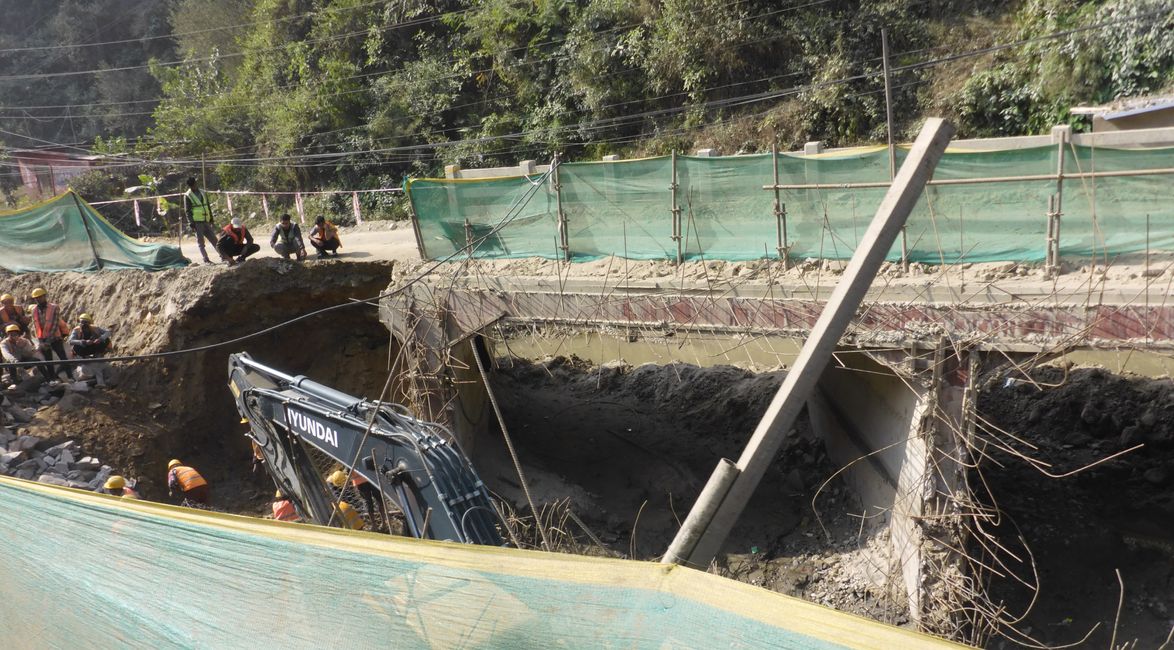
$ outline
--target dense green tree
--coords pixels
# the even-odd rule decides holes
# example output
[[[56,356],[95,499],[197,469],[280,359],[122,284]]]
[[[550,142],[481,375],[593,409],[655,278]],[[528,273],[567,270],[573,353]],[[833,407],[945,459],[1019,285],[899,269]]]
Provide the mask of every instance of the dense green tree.
[[[886,126],[880,31],[888,29],[897,137],[909,137],[927,111],[956,119],[964,136],[1040,132],[1072,118],[1067,109],[1075,103],[1104,101],[1174,88],[1174,20],[1165,0],[793,0],[307,0],[56,0],[34,3],[0,0],[1,129],[51,142],[87,143],[124,135],[126,151],[159,163],[152,175],[179,175],[206,165],[214,185],[296,188],[388,185],[408,174],[435,174],[448,161],[470,166],[514,163],[521,159],[667,152],[704,143],[730,151],[758,151],[819,138],[836,146],[884,140]],[[34,143],[0,134],[11,147]],[[93,48],[63,46],[122,40]],[[983,49],[1020,41],[1009,49]]]

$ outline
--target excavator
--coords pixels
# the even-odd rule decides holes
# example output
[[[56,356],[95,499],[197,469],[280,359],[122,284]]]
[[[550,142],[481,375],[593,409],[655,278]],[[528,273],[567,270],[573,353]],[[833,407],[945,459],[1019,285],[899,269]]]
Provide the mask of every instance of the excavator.
[[[301,376],[291,376],[257,362],[244,352],[229,355],[229,386],[241,416],[251,426],[247,434],[263,456],[265,467],[281,491],[288,497],[304,521],[344,528],[333,494],[313,460],[313,449],[354,475],[362,476],[386,499],[397,505],[403,514],[405,533],[418,538],[497,546],[503,546],[501,517],[486,487],[450,433],[441,425],[417,419],[402,405],[360,399]]]

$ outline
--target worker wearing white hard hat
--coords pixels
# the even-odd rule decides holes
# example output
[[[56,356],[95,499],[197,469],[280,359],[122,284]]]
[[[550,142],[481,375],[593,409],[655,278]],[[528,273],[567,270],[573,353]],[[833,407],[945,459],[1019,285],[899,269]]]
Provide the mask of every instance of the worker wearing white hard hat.
[[[223,228],[217,243],[217,249],[222,259],[230,266],[242,262],[250,256],[260,250],[260,246],[254,243],[252,234],[239,218],[233,218],[229,224]]]

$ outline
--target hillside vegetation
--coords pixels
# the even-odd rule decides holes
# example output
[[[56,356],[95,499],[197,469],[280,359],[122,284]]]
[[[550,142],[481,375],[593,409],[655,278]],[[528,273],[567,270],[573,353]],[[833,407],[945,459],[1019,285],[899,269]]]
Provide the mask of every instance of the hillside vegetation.
[[[297,189],[388,186],[408,175],[434,175],[447,162],[470,167],[549,159],[557,151],[570,161],[608,154],[645,155],[712,145],[726,153],[792,149],[813,138],[835,146],[885,140],[881,28],[889,33],[897,137],[909,138],[925,114],[954,118],[963,137],[1045,132],[1057,122],[1086,126],[1068,107],[1161,91],[1174,85],[1174,11],[1167,0],[1026,0],[1021,2],[964,0],[578,0],[144,0],[133,4],[114,0],[0,1],[0,138],[9,148],[65,143],[144,161],[82,181],[92,193],[115,192],[126,173],[183,174],[203,164],[212,187]]]

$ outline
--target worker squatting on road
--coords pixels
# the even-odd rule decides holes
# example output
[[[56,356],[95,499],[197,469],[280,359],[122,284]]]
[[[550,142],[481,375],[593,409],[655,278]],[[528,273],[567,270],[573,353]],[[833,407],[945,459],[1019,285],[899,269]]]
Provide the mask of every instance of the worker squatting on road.
[[[94,359],[102,357],[110,347],[110,334],[108,330],[93,325],[93,318],[87,313],[82,313],[78,319],[80,324],[71,331],[68,341],[75,358],[82,359]],[[107,364],[103,362],[96,362],[79,366],[76,374],[79,381],[89,374],[95,377],[97,386],[103,388],[106,384]]]
[[[337,250],[341,247],[341,240],[336,226],[320,215],[316,220],[315,225],[312,229],[309,236],[311,244],[317,251],[319,259],[323,259],[333,252],[337,258],[338,254]]]
[[[292,222],[289,213],[281,214],[279,223],[275,226],[269,243],[276,253],[286,259],[293,255],[300,261],[305,259],[307,255],[300,227]]]
[[[167,479],[169,496],[174,496],[177,491],[181,494],[183,501],[201,505],[208,505],[210,498],[208,482],[194,468],[183,465],[181,461],[177,459],[169,460]]]
[[[54,354],[63,362],[68,360],[64,342],[65,337],[70,333],[70,329],[61,315],[61,308],[56,304],[48,301],[46,289],[38,287],[33,290],[30,295],[35,301],[31,315],[32,332],[46,361],[51,361]],[[59,363],[53,371],[64,380],[69,380],[68,365]]]
[[[204,262],[208,264],[212,263],[206,251],[206,241],[216,245],[216,239],[212,209],[206,193],[198,188],[195,177],[188,177],[187,182],[188,189],[184,194],[184,211],[196,238],[198,247]]]
[[[229,224],[223,228],[216,245],[218,251],[223,261],[232,266],[243,261],[251,255],[259,251],[261,246],[255,244],[252,234],[239,218],[233,218]]]

